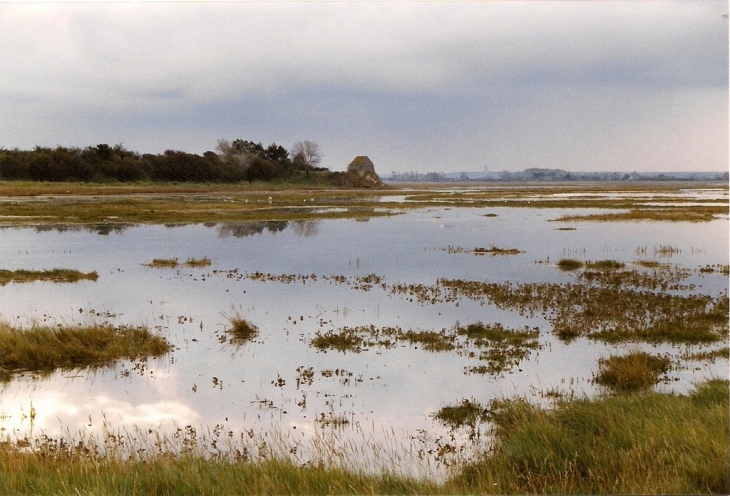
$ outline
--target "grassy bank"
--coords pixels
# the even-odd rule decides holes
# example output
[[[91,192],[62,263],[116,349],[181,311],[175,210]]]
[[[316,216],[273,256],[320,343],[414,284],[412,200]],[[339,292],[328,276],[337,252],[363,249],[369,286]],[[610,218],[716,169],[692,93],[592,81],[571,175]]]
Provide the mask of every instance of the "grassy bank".
[[[592,401],[586,399],[561,402],[551,411],[543,410],[521,400],[509,401],[493,406],[491,417],[496,425],[497,442],[492,453],[482,461],[468,468],[451,483],[472,491],[511,494],[521,493],[596,494],[675,494],[706,493],[727,494],[730,490],[728,381],[713,380],[699,387],[689,397],[654,393],[611,396]]]
[[[595,399],[559,400],[551,410],[541,409],[521,399],[492,401],[485,409],[478,407],[473,416],[493,420],[495,441],[484,457],[443,483],[429,482],[384,472],[375,475],[317,464],[298,466],[282,455],[252,461],[245,447],[233,445],[228,455],[190,448],[180,453],[170,452],[154,433],[149,434],[151,450],[139,450],[132,459],[113,449],[124,443],[119,435],[103,443],[112,452],[103,455],[93,442],[62,442],[50,439],[0,443],[0,486],[5,494],[84,494],[107,495],[128,494],[161,495],[186,494],[470,494],[565,493],[599,494],[616,493],[724,493],[730,492],[728,454],[728,381],[713,380],[699,386],[691,395],[648,393],[608,396]],[[145,433],[137,432],[134,440],[139,444]]]
[[[114,327],[110,325],[69,326],[63,327],[34,326],[28,329],[19,328],[0,322],[0,372],[11,373],[16,370],[49,372],[56,369],[100,366],[107,365],[121,359],[135,359],[150,356],[162,355],[171,349],[170,344],[164,339],[149,332],[146,328],[132,327]]]

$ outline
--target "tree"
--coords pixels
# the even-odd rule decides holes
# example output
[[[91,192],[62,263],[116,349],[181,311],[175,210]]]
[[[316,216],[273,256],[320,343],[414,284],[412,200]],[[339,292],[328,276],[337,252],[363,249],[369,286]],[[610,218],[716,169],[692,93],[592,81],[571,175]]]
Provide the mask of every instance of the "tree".
[[[317,167],[320,162],[321,162],[322,156],[320,152],[320,147],[316,142],[305,140],[304,142],[300,141],[294,143],[291,148],[289,153],[293,161],[300,153],[302,157],[298,160],[303,160],[304,164],[305,164],[312,168]]]

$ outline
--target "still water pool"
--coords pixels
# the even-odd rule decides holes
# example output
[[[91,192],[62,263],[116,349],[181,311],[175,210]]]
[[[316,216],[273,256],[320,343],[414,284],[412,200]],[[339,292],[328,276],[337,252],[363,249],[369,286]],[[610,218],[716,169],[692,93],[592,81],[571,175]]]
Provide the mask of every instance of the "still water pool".
[[[18,325],[99,322],[148,326],[172,342],[175,350],[164,358],[121,363],[106,369],[65,371],[46,376],[31,373],[17,374],[3,384],[0,394],[0,425],[6,433],[23,433],[29,429],[28,412],[35,409],[34,432],[94,431],[105,421],[116,427],[167,430],[188,425],[203,427],[221,425],[237,431],[276,432],[302,438],[322,429],[338,429],[344,439],[350,435],[375,439],[387,432],[390,444],[438,439],[447,430],[432,417],[441,407],[472,398],[484,403],[495,397],[525,395],[539,402],[546,390],[592,395],[601,392],[592,381],[600,358],[638,348],[678,358],[689,349],[684,345],[609,344],[583,338],[567,343],[556,339],[545,316],[525,314],[468,298],[430,302],[392,290],[398,285],[435,285],[439,279],[521,283],[570,282],[576,275],[557,269],[559,259],[635,261],[654,260],[690,271],[682,283],[694,286],[688,291],[715,296],[728,290],[728,278],[720,272],[699,272],[703,266],[728,264],[728,219],[702,223],[672,222],[554,223],[556,217],[586,213],[575,209],[505,209],[432,208],[364,221],[341,220],[171,226],[85,227],[62,226],[0,229],[0,261],[3,269],[47,269],[59,267],[98,272],[97,282],[8,284],[0,288],[0,319]],[[370,326],[419,331],[439,331],[479,321],[540,329],[539,345],[499,373],[469,373],[480,357],[451,351],[430,351],[417,342],[400,341],[390,346],[369,345],[353,351],[321,350],[310,345],[315,336],[347,327]],[[686,362],[672,370],[658,390],[684,391],[697,380],[727,376],[727,359],[710,362]],[[241,316],[261,330],[252,342],[233,344],[226,332],[233,316]],[[205,258],[212,262],[206,267],[152,268],[146,265],[156,258]],[[473,248],[519,249],[519,254],[475,255]]]

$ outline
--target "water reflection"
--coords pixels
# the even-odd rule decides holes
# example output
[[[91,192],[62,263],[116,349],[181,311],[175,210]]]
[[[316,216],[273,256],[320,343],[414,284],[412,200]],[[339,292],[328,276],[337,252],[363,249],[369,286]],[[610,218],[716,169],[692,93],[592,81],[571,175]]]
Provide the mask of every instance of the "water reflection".
[[[297,236],[310,237],[319,233],[319,220],[298,220],[296,221],[231,222],[224,223],[208,222],[202,224],[208,228],[217,228],[219,238],[226,238],[230,237],[241,238],[261,234],[265,232],[274,234],[281,232],[290,227]],[[84,232],[107,236],[112,233],[121,234],[137,225],[129,223],[104,223],[100,224],[44,224],[30,227],[37,233],[44,233],[53,232],[61,234],[63,233]],[[172,223],[174,224],[162,224],[167,228],[179,228],[187,224]],[[5,226],[1,229],[18,229],[13,226]],[[369,218],[365,218],[358,221],[367,221]]]
[[[265,232],[275,234],[283,231],[289,227],[291,227],[294,234],[298,236],[309,237],[316,235],[319,231],[319,221],[313,220],[299,220],[297,221],[238,222],[234,223],[206,224],[209,227],[216,227],[218,233],[218,237],[224,239],[229,237],[240,238],[256,235],[260,235]]]

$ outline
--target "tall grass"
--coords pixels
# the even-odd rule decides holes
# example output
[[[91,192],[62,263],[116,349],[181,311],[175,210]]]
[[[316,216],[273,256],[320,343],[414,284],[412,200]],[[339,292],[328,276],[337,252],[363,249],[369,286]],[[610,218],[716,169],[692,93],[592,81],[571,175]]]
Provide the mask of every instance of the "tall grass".
[[[714,380],[700,386],[689,396],[652,393],[603,397],[595,400],[585,399],[559,402],[553,410],[543,410],[523,400],[501,402],[492,412],[496,441],[493,452],[455,478],[452,483],[471,491],[494,493],[581,493],[585,494],[650,493],[730,493],[730,454],[728,381]]]

